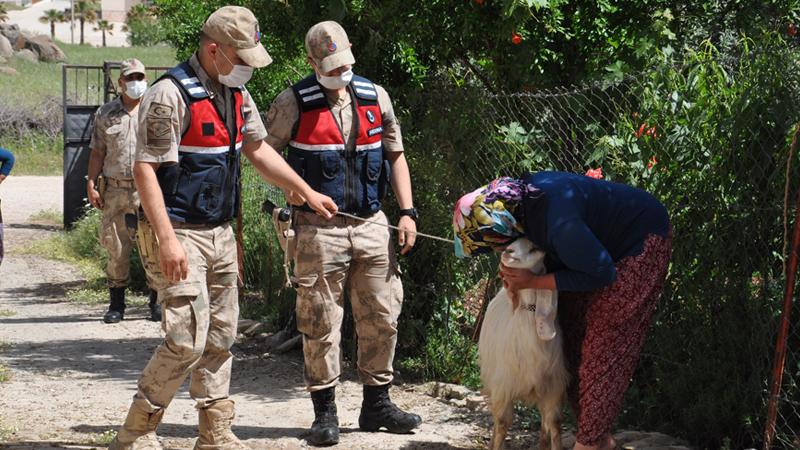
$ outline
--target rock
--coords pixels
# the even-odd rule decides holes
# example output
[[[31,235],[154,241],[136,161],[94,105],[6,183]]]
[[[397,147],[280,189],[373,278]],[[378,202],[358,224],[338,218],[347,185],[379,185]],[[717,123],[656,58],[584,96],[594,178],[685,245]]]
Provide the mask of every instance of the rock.
[[[484,398],[481,396],[470,396],[465,399],[465,404],[468,409],[473,412],[477,411],[481,409],[485,406]]]
[[[465,408],[466,406],[466,400],[464,399],[450,399],[448,402],[453,406],[458,407]]]
[[[65,62],[66,56],[60,48],[52,41],[50,37],[43,35],[39,35],[25,40],[25,41],[22,47],[33,51],[38,55],[40,61],[55,62]]]
[[[244,332],[245,330],[249,328],[256,323],[257,323],[257,321],[249,319],[240,319],[238,322],[237,328],[237,332],[240,333]]]
[[[13,48],[9,40],[4,36],[0,34],[0,55],[4,58],[8,58],[12,57],[14,53]]]
[[[6,57],[0,56],[0,64],[5,64],[9,61],[8,60]]]
[[[18,73],[17,70],[11,67],[0,67],[0,74],[11,76],[15,76],[19,74]]]
[[[266,326],[261,322],[256,322],[244,330],[244,334],[249,337],[257,334]]]
[[[18,25],[14,24],[8,24],[0,23],[0,35],[4,36],[13,45],[17,40],[22,33],[20,30]]]
[[[454,399],[463,400],[471,396],[475,395],[475,393],[469,389],[464,386],[446,383],[440,383],[438,391],[439,397],[447,399]]]
[[[626,431],[619,433],[614,436],[620,446],[626,450],[690,450],[690,448],[685,442],[662,433],[652,432],[651,433]],[[630,438],[636,438],[631,441]]]
[[[24,49],[19,51],[14,55],[17,57],[21,59],[36,63],[38,62],[38,58],[36,54],[32,50],[26,49]]]
[[[432,397],[437,398],[439,395],[439,382],[428,382],[421,386],[422,392]]]

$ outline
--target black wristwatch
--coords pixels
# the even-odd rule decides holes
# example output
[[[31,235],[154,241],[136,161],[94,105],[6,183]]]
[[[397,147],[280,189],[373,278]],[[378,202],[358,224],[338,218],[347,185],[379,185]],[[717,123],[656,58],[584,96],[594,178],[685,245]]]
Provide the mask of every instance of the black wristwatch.
[[[412,218],[416,223],[418,219],[418,212],[416,208],[410,208],[408,209],[400,209],[399,212],[399,216],[408,216]]]

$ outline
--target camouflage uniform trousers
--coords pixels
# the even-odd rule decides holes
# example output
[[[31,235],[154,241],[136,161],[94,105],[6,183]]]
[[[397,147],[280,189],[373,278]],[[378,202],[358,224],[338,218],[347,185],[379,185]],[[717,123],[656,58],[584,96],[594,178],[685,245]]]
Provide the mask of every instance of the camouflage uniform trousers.
[[[158,247],[153,230],[146,222],[139,221],[138,241],[149,277],[158,293],[163,312],[162,327],[165,333],[165,340],[155,351],[139,380],[136,398],[145,399],[156,408],[166,408],[187,376],[191,375],[189,393],[201,409],[228,397],[233,356],[230,349],[235,339],[239,313],[237,280],[238,268],[235,236],[230,224],[191,228],[175,227],[175,233],[187,256],[189,272],[186,280],[171,282],[165,279],[159,266]]]
[[[139,199],[138,194],[131,181],[131,187],[107,186],[102,194],[103,200],[102,216],[99,237],[100,243],[108,251],[108,260],[106,270],[109,288],[127,287],[129,281],[130,257],[133,246],[132,236],[125,224],[125,214],[136,214],[139,207]]]
[[[295,216],[296,245],[294,282],[297,287],[296,309],[298,330],[302,333],[305,362],[305,380],[308,391],[316,391],[337,385],[340,375],[340,349],[344,291],[348,290],[358,338],[358,371],[361,382],[366,385],[386,385],[393,379],[393,362],[397,337],[397,321],[401,311],[403,296],[399,267],[393,251],[390,230],[383,226],[338,216],[328,221],[314,214],[300,211]],[[383,224],[388,223],[384,212],[378,212],[368,219]]]

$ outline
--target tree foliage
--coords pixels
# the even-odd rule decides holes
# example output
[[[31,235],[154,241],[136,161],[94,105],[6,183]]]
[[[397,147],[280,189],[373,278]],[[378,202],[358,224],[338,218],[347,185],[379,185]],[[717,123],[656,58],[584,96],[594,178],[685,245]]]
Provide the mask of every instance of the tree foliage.
[[[127,14],[126,23],[122,30],[128,32],[128,43],[132,46],[151,46],[163,43],[165,39],[164,31],[160,21],[157,19],[155,8],[142,4],[137,4],[132,7]]]
[[[779,261],[771,251],[780,247],[780,216],[764,214],[764,208],[780,209],[787,134],[798,117],[794,106],[800,95],[788,51],[768,53],[761,48],[784,48],[795,36],[800,9],[799,0],[721,0],[713,2],[682,2],[662,0],[430,0],[426,2],[353,0],[300,1],[250,0],[234,2],[252,9],[259,18],[264,43],[276,62],[256,72],[248,87],[263,112],[280,91],[309,72],[303,46],[305,31],[317,21],[338,20],[348,32],[356,59],[355,71],[388,88],[403,129],[421,230],[438,235],[449,235],[452,205],[461,193],[478,186],[464,175],[478,167],[486,172],[552,167],[540,150],[545,134],[511,119],[487,125],[490,94],[555,92],[567,85],[623,86],[608,101],[626,105],[625,111],[607,109],[593,98],[559,96],[547,111],[536,112],[563,136],[548,144],[560,152],[575,151],[584,166],[601,167],[608,177],[655,191],[671,209],[676,240],[672,272],[664,297],[668,303],[656,320],[656,330],[629,395],[623,423],[681,433],[700,445],[714,449],[732,438],[736,448],[751,444],[760,427],[762,390],[768,376],[768,358],[776,299],[782,276]],[[422,239],[410,258],[402,260],[406,290],[397,349],[407,368],[429,376],[474,383],[474,351],[459,330],[472,324],[458,302],[485,266],[454,261],[450,247]],[[222,1],[155,0],[168,38],[183,59],[195,50],[203,21]],[[730,249],[737,239],[761,243],[745,259]],[[575,110],[587,111],[579,122],[572,115]],[[499,147],[504,151],[488,156],[485,149]],[[577,149],[578,135],[591,136]],[[682,360],[690,365],[675,369]],[[275,271],[282,270],[276,257]]]

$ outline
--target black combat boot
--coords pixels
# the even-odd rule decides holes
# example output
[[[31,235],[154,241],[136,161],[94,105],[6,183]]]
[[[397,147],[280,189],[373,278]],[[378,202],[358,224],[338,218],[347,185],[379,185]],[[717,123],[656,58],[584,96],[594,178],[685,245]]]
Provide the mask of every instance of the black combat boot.
[[[363,389],[363,401],[361,411],[359,418],[359,427],[365,431],[376,431],[383,427],[390,433],[407,433],[416,428],[423,422],[419,415],[404,412],[395,405],[394,405],[389,396],[389,384],[380,386],[369,386],[365,385]]]
[[[339,442],[339,423],[337,413],[337,408],[335,402],[335,386],[310,393],[314,405],[315,419],[311,426],[310,433],[307,439],[308,443],[317,446],[325,446],[334,445]]]
[[[110,303],[109,308],[103,319],[105,323],[117,323],[123,320],[125,305],[125,287],[117,287],[115,288],[110,288]]]
[[[157,291],[151,289],[149,296],[149,305],[150,315],[149,320],[157,322],[161,322],[162,318],[162,313],[160,304],[158,302],[158,295]]]

